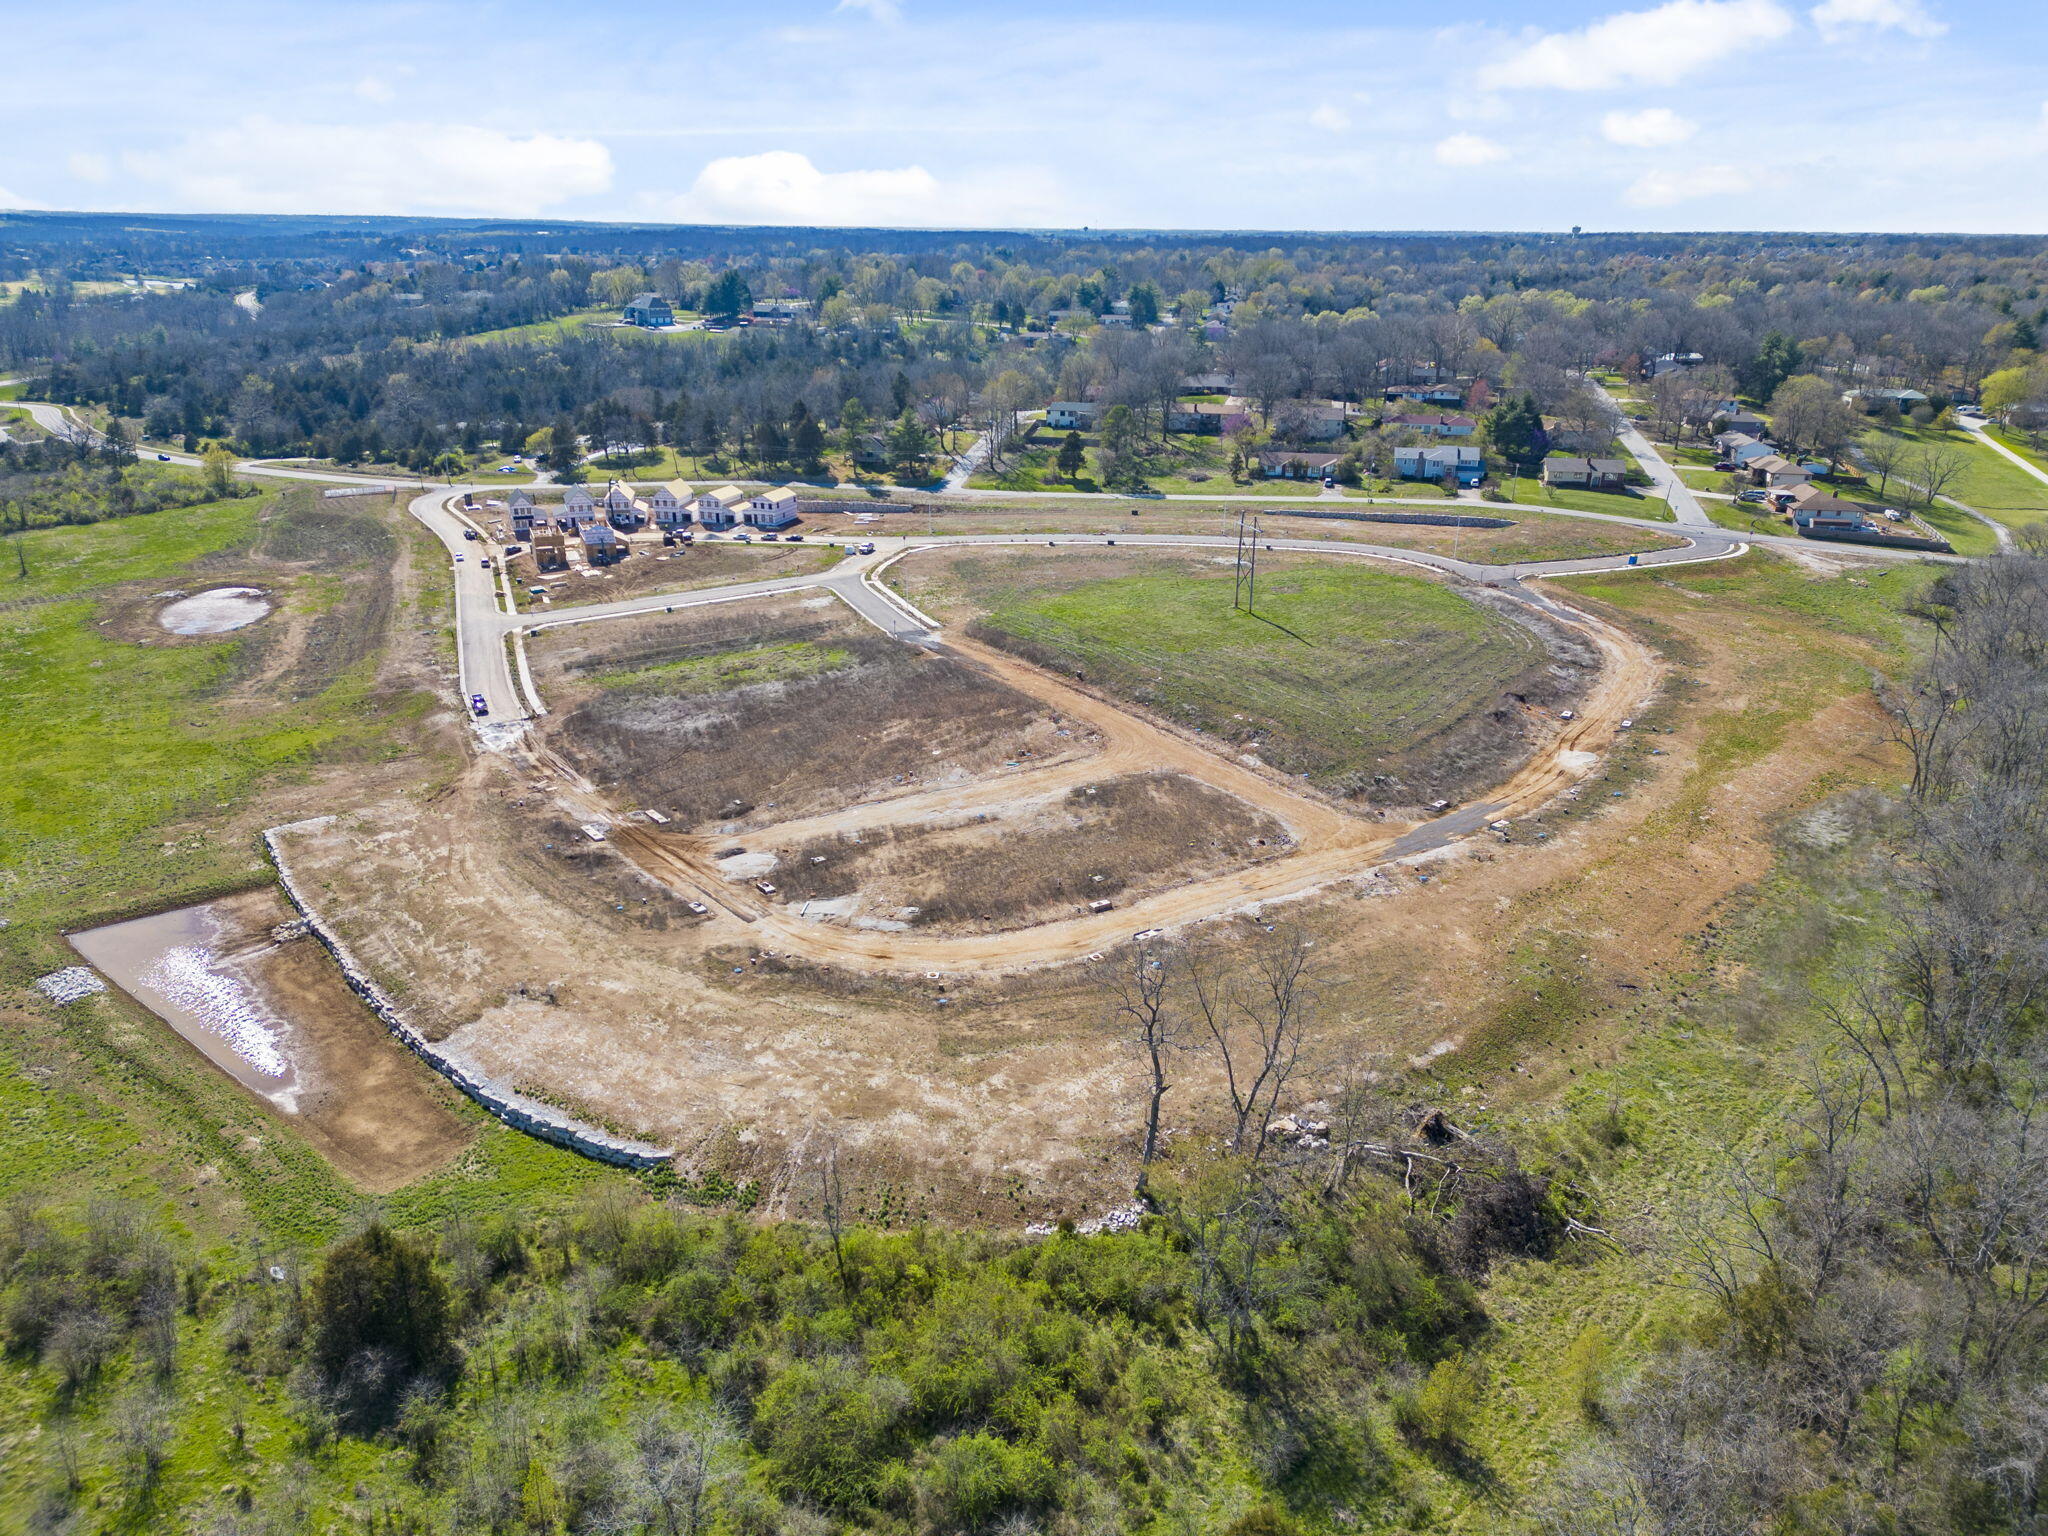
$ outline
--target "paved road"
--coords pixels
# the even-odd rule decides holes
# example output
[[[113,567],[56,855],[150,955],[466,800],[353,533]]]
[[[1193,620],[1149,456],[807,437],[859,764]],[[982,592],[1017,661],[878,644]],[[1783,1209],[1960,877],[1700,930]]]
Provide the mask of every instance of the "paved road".
[[[1629,421],[1623,408],[1605,386],[1589,378],[1588,383],[1621,414],[1620,441],[1640,461],[1645,471],[1662,492],[1678,524],[1690,528],[1715,526],[1693,492],[1652,443]]]

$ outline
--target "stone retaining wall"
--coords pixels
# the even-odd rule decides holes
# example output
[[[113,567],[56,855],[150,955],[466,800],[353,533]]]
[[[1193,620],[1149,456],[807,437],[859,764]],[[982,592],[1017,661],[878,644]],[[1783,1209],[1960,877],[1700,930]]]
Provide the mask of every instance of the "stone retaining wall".
[[[588,1125],[527,1096],[499,1087],[442,1051],[407,1020],[396,1004],[356,961],[299,891],[277,840],[279,828],[263,833],[265,846],[286,895],[310,931],[332,955],[347,982],[395,1037],[491,1114],[522,1132],[608,1164],[637,1169],[659,1167],[675,1156],[675,1150],[616,1136]]]

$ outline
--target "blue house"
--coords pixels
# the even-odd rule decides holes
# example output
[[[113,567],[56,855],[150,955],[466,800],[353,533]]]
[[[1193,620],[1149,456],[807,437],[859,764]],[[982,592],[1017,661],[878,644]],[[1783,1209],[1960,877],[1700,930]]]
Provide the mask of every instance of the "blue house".
[[[1476,486],[1483,480],[1485,471],[1484,456],[1479,448],[1453,445],[1433,446],[1413,445],[1395,448],[1394,463],[1397,474],[1404,478],[1441,482],[1452,479],[1460,487]]]

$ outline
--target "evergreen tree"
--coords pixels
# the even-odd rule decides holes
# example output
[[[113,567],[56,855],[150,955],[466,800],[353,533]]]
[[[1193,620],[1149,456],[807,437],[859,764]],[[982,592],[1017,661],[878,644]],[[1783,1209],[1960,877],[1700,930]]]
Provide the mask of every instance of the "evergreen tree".
[[[1140,282],[1131,289],[1128,298],[1131,319],[1134,327],[1150,327],[1158,322],[1160,302],[1157,288],[1151,282]]]
[[[916,417],[913,412],[906,410],[897,418],[889,434],[888,445],[891,460],[900,469],[913,470],[922,468],[930,458],[934,445],[932,434]]]
[[[728,268],[718,274],[706,288],[702,305],[706,314],[725,319],[732,319],[751,311],[754,300],[749,285],[737,268]]]
[[[331,1250],[310,1292],[316,1362],[330,1381],[339,1378],[359,1356],[372,1351],[397,1372],[394,1390],[411,1378],[442,1373],[450,1363],[453,1335],[450,1291],[425,1246],[373,1221],[362,1233]]]
[[[1773,329],[1764,336],[1754,357],[1737,369],[1738,388],[1751,399],[1768,400],[1786,380],[1798,370],[1803,357],[1798,344],[1779,330]]]
[[[815,419],[806,414],[796,425],[791,435],[792,454],[796,461],[806,466],[815,466],[821,462],[826,445],[825,433]]]
[[[1068,480],[1076,479],[1085,462],[1085,450],[1078,432],[1069,431],[1058,452],[1056,464],[1061,475]]]
[[[1533,394],[1504,396],[1486,415],[1484,422],[1488,440],[1496,451],[1513,463],[1529,464],[1542,459],[1548,450],[1548,441],[1539,406]]]

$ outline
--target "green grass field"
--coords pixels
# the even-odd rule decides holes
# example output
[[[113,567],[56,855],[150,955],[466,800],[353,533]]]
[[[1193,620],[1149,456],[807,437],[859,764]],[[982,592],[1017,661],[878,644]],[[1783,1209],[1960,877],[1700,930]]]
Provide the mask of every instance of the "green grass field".
[[[1018,648],[1182,722],[1257,753],[1272,765],[1329,786],[1354,786],[1377,763],[1410,753],[1488,703],[1538,655],[1533,636],[1431,581],[1365,567],[1299,564],[1261,573],[1256,616],[1232,607],[1233,577],[1222,574],[1145,574],[1076,583],[1076,571],[1012,560],[992,563],[986,625]]]
[[[1946,493],[2011,528],[2048,521],[2048,486],[1961,431],[1945,432],[1909,425],[1890,431],[1913,442],[1957,447],[1964,455],[1966,468]],[[1952,509],[1935,508],[1929,519],[1939,524],[1943,511],[1955,518]],[[1944,525],[1944,532],[1961,551],[1964,547]],[[1909,462],[1899,473],[1910,479],[1913,473]]]
[[[1647,496],[1636,490],[1608,492],[1548,487],[1535,477],[1511,477],[1501,482],[1501,488],[1511,502],[1540,506],[1549,506],[1657,521],[1674,521],[1668,503],[1659,498]]]

